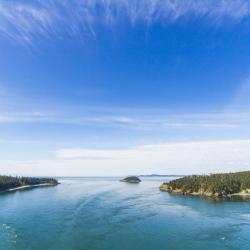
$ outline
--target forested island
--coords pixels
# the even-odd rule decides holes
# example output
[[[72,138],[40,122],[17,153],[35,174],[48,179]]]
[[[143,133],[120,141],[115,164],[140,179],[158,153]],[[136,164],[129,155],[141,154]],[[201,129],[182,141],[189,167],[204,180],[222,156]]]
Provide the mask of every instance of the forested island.
[[[125,178],[119,181],[122,181],[120,182],[134,183],[139,183],[142,181],[136,176],[129,176]]]
[[[32,187],[47,186],[56,185],[60,183],[55,179],[53,178],[47,178],[27,177],[15,177],[3,175],[1,176],[0,174],[0,192],[13,191],[21,189],[34,188]]]
[[[250,195],[250,171],[243,171],[245,172],[227,173],[220,174],[202,175],[197,175],[187,176],[164,183],[160,186],[160,190],[172,193],[181,194],[185,195],[186,194],[207,196],[224,197],[235,195]]]

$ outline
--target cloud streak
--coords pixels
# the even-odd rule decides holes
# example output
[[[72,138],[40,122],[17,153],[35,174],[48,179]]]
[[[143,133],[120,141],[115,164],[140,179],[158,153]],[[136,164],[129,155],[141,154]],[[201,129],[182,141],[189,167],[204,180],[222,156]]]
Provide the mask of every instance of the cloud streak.
[[[73,113],[69,111],[63,113],[50,111],[46,112],[35,111],[31,112],[4,112],[0,113],[0,124],[35,124],[57,124],[76,125],[83,126],[88,125],[104,127],[118,127],[130,129],[143,129],[147,130],[162,129],[203,129],[207,130],[209,129],[213,130],[220,129],[240,129],[249,127],[250,121],[250,112],[228,111],[201,113],[183,113],[165,112],[157,110],[145,110],[137,111],[132,115],[122,111],[116,110],[112,111],[108,110],[95,111],[93,110],[90,115],[89,111],[84,112],[84,111]]]
[[[209,19],[212,23],[217,24],[227,19],[237,22],[250,17],[250,5],[249,1],[243,0],[179,0],[104,0],[49,0],[45,1],[36,0],[32,1],[1,1],[0,6],[0,35],[6,37],[11,40],[25,45],[32,46],[36,38],[41,38],[48,39],[55,38],[60,39],[64,36],[75,36],[78,38],[83,38],[90,35],[96,35],[96,27],[101,25],[110,28],[124,20],[126,20],[134,26],[139,20],[148,25],[156,22],[160,22],[169,24],[178,21],[183,18],[203,17]]]

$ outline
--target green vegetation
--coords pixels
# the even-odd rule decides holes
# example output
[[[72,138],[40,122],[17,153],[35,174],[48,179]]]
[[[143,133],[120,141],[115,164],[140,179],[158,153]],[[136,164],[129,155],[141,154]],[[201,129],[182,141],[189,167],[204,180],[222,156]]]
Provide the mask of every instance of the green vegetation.
[[[56,179],[50,178],[42,178],[24,177],[18,177],[4,176],[0,176],[0,191],[4,191],[12,188],[16,188],[28,185],[48,184],[54,185],[58,184],[58,181]]]
[[[243,172],[232,173],[222,174],[198,175],[188,176],[171,181],[167,183],[163,183],[160,187],[160,190],[164,191],[177,193],[188,194],[214,196],[226,196],[238,193],[246,194],[249,192],[250,195],[250,171]]]
[[[125,182],[132,183],[139,183],[142,181],[136,176],[129,176],[125,178],[119,181]]]

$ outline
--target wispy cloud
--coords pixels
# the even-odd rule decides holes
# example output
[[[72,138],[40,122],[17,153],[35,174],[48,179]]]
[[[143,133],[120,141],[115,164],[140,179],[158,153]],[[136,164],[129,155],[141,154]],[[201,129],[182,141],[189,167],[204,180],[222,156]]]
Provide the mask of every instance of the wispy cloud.
[[[0,114],[0,123],[23,123],[42,122],[48,122],[51,120],[49,116],[49,115],[46,114],[41,112],[10,112],[6,113],[7,112]]]
[[[82,126],[89,125],[105,127],[121,127],[131,129],[157,130],[162,129],[208,129],[212,130],[221,129],[239,129],[250,126],[250,112],[240,112],[236,110],[231,112],[227,111],[202,113],[191,113],[165,112],[161,113],[157,110],[145,111],[147,110],[136,111],[134,115],[129,115],[128,113],[117,110],[112,111],[108,110],[106,111],[102,110],[100,111],[92,111],[92,115],[87,111],[79,111],[72,114],[70,111],[62,113],[53,111],[45,112],[36,111],[30,112],[4,112],[0,113],[0,124],[23,123],[27,124],[32,123],[57,124],[79,125]]]
[[[249,110],[250,105],[250,101],[249,97],[250,93],[250,78],[248,77],[241,83],[239,88],[236,92],[233,101],[232,105],[239,107],[244,110]]]
[[[0,34],[12,40],[25,45],[32,45],[34,40],[38,37],[47,39],[54,38],[60,39],[64,35],[82,37],[96,34],[96,26],[101,25],[112,27],[117,24],[122,20],[127,19],[133,26],[138,21],[142,21],[147,24],[151,24],[155,22],[171,23],[179,20],[184,17],[203,17],[207,18],[213,23],[219,23],[226,18],[237,22],[250,16],[250,2],[246,0],[183,0],[105,0],[102,1],[98,0],[51,0],[45,1],[36,0],[32,1],[1,1],[0,6]]]

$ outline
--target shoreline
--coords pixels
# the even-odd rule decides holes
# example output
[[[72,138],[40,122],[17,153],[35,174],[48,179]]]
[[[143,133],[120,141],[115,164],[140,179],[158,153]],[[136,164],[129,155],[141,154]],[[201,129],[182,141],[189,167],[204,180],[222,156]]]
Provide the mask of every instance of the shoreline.
[[[58,185],[59,183],[58,184],[46,183],[40,183],[42,184],[29,185],[25,185],[13,188],[11,188],[4,190],[0,191],[0,194],[11,192],[13,192],[23,190],[35,188],[39,187],[43,187],[54,186]]]
[[[168,186],[163,184],[158,188],[163,192],[167,192],[172,194],[181,195],[199,196],[202,197],[213,197],[220,198],[227,197],[229,198],[235,196],[250,196],[250,193],[249,193],[244,190],[241,191],[237,193],[229,194],[210,193],[202,192],[182,192],[184,191],[177,189],[179,190],[172,190],[167,187]]]

